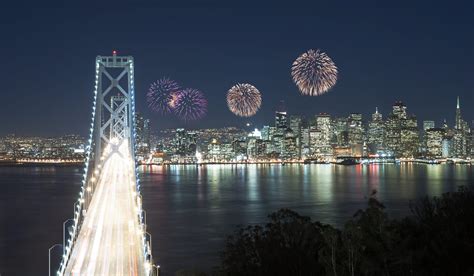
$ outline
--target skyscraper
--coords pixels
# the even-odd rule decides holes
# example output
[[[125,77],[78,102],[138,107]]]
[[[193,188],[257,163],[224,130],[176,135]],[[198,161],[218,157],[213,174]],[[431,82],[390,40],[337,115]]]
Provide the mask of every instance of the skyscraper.
[[[401,141],[400,139],[401,145],[401,153],[400,153],[402,157],[411,157],[409,158],[417,157],[419,150],[419,134],[417,122],[417,119],[415,115],[411,115],[401,120],[401,135],[400,133]]]
[[[455,119],[455,129],[460,130],[463,128],[463,121],[461,113],[460,104],[459,95],[457,98],[456,112]]]
[[[137,152],[139,156],[145,156],[149,154],[150,152],[151,147],[150,142],[150,120],[145,118],[138,113],[135,114],[136,134],[136,138]]]
[[[467,124],[464,121],[461,114],[460,101],[458,96],[457,98],[456,110],[455,119],[455,125],[453,133],[453,157],[459,158],[463,158],[467,157],[468,153],[467,144],[467,139],[469,131]]]
[[[284,130],[288,127],[287,118],[287,113],[285,105],[283,101],[281,101],[279,106],[278,107],[275,112],[275,127],[280,130],[281,133],[279,134],[283,134],[283,130]]]
[[[426,131],[427,139],[427,156],[433,158],[441,158],[442,156],[442,142],[445,136],[445,130],[441,128],[431,128]]]
[[[348,119],[343,117],[339,117],[334,119],[332,125],[333,123],[333,134],[332,143],[337,145],[338,146],[348,146],[349,142],[348,137]]]
[[[435,122],[431,120],[427,120],[423,121],[423,129],[420,147],[420,151],[422,156],[426,156],[427,150],[427,138],[426,131],[430,129],[435,128]]]
[[[321,113],[316,116],[316,127],[318,136],[313,142],[315,143],[314,148],[318,156],[318,157],[322,157],[327,158],[332,154],[332,148],[331,144],[332,136],[332,129],[331,118],[329,114],[325,113]]]
[[[358,113],[351,113],[348,119],[348,128],[349,144],[352,145],[358,144],[362,145],[364,140],[364,130],[362,120],[362,114]]]
[[[414,157],[418,155],[419,135],[416,116],[412,115],[407,117],[406,107],[402,102],[398,101],[393,106],[392,112],[387,118],[385,125],[385,145],[387,149],[393,152],[394,156],[399,157]]]
[[[379,150],[383,148],[384,136],[384,123],[382,118],[382,114],[379,113],[377,107],[376,110],[374,114],[372,114],[372,119],[369,123],[368,126],[367,141],[370,153],[376,153],[378,149]]]
[[[301,134],[302,124],[302,120],[301,116],[291,115],[290,118],[290,128],[293,132],[296,142],[297,152],[298,158],[301,158]]]

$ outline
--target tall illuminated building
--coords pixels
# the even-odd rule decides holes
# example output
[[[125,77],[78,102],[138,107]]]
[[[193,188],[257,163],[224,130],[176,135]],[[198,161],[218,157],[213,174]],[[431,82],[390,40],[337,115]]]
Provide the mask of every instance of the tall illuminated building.
[[[302,120],[301,116],[291,115],[290,118],[290,128],[293,132],[294,136],[296,140],[297,151],[298,153],[298,158],[301,158],[301,134],[302,124]]]
[[[298,149],[297,147],[296,138],[293,131],[291,129],[287,128],[284,135],[282,143],[283,143],[282,148],[282,155],[281,153],[282,160],[295,160],[299,159]]]
[[[453,141],[452,137],[445,136],[442,141],[442,157],[445,158],[449,158],[453,157]]]
[[[320,130],[313,126],[314,127],[310,127],[309,132],[309,153],[311,157],[315,158],[319,156],[320,154],[319,150],[319,146],[320,140],[322,135]]]
[[[270,127],[268,126],[263,126],[261,133],[262,139],[263,140],[270,140]]]
[[[311,153],[310,144],[310,128],[306,126],[301,128],[301,147],[300,145],[301,150],[301,158],[306,159],[304,158],[309,158]]]
[[[426,131],[429,129],[435,128],[435,122],[431,120],[427,120],[423,121],[423,129],[420,146],[420,152],[422,156],[426,156],[427,148],[427,138]]]
[[[400,136],[401,140],[400,139],[401,145],[401,153],[400,153],[402,157],[407,157],[412,158],[417,157],[419,150],[419,132],[418,128],[417,119],[415,115],[411,115],[401,120],[401,132]]]
[[[280,104],[275,112],[275,126],[283,135],[283,131],[281,130],[285,130],[288,126],[287,117],[287,113],[285,105],[283,101],[281,101]]]
[[[395,157],[417,157],[419,150],[419,133],[416,116],[412,115],[407,117],[406,107],[402,102],[398,101],[393,105],[392,110],[385,122],[385,147],[393,153]]]
[[[377,107],[375,113],[372,114],[372,119],[369,123],[368,126],[367,137],[367,141],[370,153],[375,153],[379,150],[383,148],[384,138],[384,124],[382,116],[383,115],[379,113]]]
[[[467,123],[463,120],[461,112],[460,103],[459,97],[457,97],[457,101],[455,119],[455,124],[453,134],[453,157],[459,158],[463,158],[467,157],[468,153],[468,145],[467,140],[469,133],[469,129]]]
[[[327,158],[332,155],[332,148],[331,143],[333,131],[332,130],[331,118],[329,114],[325,113],[321,113],[316,116],[316,128],[317,132],[313,135],[314,151],[318,157],[322,157]]]
[[[332,130],[333,128],[333,136],[332,140],[333,144],[334,144],[338,146],[348,146],[349,142],[348,133],[348,119],[343,117],[338,117],[340,118],[335,118],[332,123],[333,125]]]
[[[136,113],[135,116],[135,121],[136,127],[135,125],[136,133],[136,138],[137,152],[139,156],[145,156],[149,154],[151,149],[150,140],[150,120],[145,118],[138,113]]]
[[[460,103],[459,97],[457,97],[456,111],[455,120],[455,129],[461,130],[462,128],[463,130],[464,122],[462,118],[461,112]]]
[[[445,136],[446,131],[442,128],[431,128],[426,131],[427,141],[427,154],[426,152],[427,157],[434,158],[441,158],[443,154],[443,140]]]
[[[364,135],[365,133],[362,120],[362,114],[358,113],[351,113],[348,119],[348,138],[349,146],[351,149],[352,155],[358,157],[362,156],[364,140]]]
[[[471,157],[469,158],[474,159],[474,121],[469,128],[468,137],[468,157]]]

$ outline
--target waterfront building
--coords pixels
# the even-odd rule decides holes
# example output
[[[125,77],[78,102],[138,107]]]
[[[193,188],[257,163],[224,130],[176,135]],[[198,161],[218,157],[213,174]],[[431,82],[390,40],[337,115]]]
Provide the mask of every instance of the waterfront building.
[[[400,153],[400,157],[411,158],[417,157],[419,150],[419,133],[418,129],[416,116],[411,115],[401,120],[401,125],[400,142],[401,144]]]
[[[282,152],[281,156],[282,160],[299,160],[298,150],[296,138],[293,131],[291,129],[287,128],[285,132],[283,143]]]
[[[453,141],[452,137],[445,136],[442,141],[442,157],[445,158],[452,158],[453,156]]]
[[[247,141],[247,151],[246,153],[248,157],[248,159],[253,161],[257,159],[258,158],[257,153],[257,147],[256,142],[257,138],[253,137],[249,137]]]
[[[260,139],[256,139],[255,144],[256,159],[263,160],[267,158],[267,147],[269,143],[269,141],[264,140]]]
[[[301,130],[301,158],[304,159],[309,158],[311,153],[310,144],[310,128],[308,127],[303,127]]]
[[[420,140],[420,153],[422,157],[426,156],[427,148],[427,140],[426,131],[429,129],[435,128],[435,122],[431,120],[427,120],[423,121],[423,129]]]
[[[442,156],[442,142],[445,136],[446,131],[442,128],[431,128],[426,131],[427,139],[427,154],[426,152],[427,157],[432,158],[441,158]]]
[[[302,126],[302,120],[301,116],[293,115],[291,115],[290,118],[290,129],[292,130],[296,140],[297,152],[298,158],[301,158],[301,150],[302,142],[301,143],[302,136],[301,138],[302,132],[301,134]]]
[[[144,157],[148,156],[151,150],[150,135],[150,120],[145,118],[138,113],[135,114],[136,136],[136,142],[138,157]]]
[[[316,123],[315,130],[313,133],[313,138],[311,142],[313,149],[314,157],[323,158],[329,158],[332,154],[332,145],[331,145],[333,134],[332,128],[331,117],[326,113],[321,113],[316,116]]]
[[[402,102],[398,101],[392,106],[392,111],[385,122],[385,133],[384,142],[386,149],[392,152],[395,157],[417,157],[419,150],[419,133],[416,116],[412,115],[408,116],[406,112],[407,108]]]
[[[196,161],[197,141],[197,134],[192,131],[189,132],[182,128],[178,128],[180,129],[176,129],[175,136],[172,143],[173,143],[171,158],[172,162],[185,163],[191,163]]]
[[[234,140],[231,145],[232,145],[232,149],[233,157],[239,161],[247,159],[247,142],[243,139],[237,139],[239,140]]]
[[[400,151],[401,145],[401,125],[400,118],[394,114],[393,113],[388,115],[386,120],[385,123],[385,135],[384,140],[386,148],[393,152],[396,156],[398,156]]]
[[[270,140],[270,127],[268,126],[263,126],[262,130],[261,131],[261,135],[263,140]]]
[[[348,119],[348,139],[349,145],[355,145],[359,144],[362,145],[364,141],[364,129],[362,119],[362,114],[358,113],[351,113]]]
[[[209,162],[217,162],[221,161],[221,144],[216,140],[218,139],[214,139],[208,146],[207,150],[206,161]]]
[[[348,119],[343,117],[338,117],[340,118],[335,118],[332,123],[333,125],[332,130],[333,128],[332,144],[334,144],[338,146],[348,146],[349,142],[348,127]]]
[[[352,156],[358,157],[362,156],[362,150],[365,138],[365,131],[363,125],[362,118],[362,114],[358,113],[351,113],[348,119],[348,144],[351,149]]]
[[[269,153],[273,156],[277,157],[281,157],[284,147],[284,142],[286,127],[285,129],[281,128],[276,130],[278,133],[272,136],[272,140],[271,141],[272,146],[269,150],[271,151]],[[280,131],[283,131],[281,134]]]
[[[313,157],[317,157],[318,153],[319,155],[318,148],[319,140],[321,137],[321,131],[316,128],[314,126],[309,129],[309,148],[310,156]]]
[[[368,125],[367,138],[367,145],[369,153],[375,154],[377,151],[383,149],[384,139],[384,124],[382,116],[382,114],[378,112],[378,111],[377,107],[375,113],[372,114],[372,119],[369,123]]]
[[[469,128],[467,123],[463,120],[461,112],[459,97],[458,96],[457,101],[455,119],[455,124],[453,132],[453,153],[454,157],[459,158],[466,158],[468,155],[468,144]]]

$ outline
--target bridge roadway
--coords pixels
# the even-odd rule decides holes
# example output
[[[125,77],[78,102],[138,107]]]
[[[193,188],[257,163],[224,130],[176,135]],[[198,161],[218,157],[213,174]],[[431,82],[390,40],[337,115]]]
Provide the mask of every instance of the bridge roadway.
[[[138,209],[136,202],[135,172],[127,142],[123,141],[120,145],[109,145],[105,151],[101,170],[96,189],[81,228],[65,270],[65,275],[147,275],[147,270],[144,258],[144,252],[142,240],[143,234],[142,229],[137,217]]]

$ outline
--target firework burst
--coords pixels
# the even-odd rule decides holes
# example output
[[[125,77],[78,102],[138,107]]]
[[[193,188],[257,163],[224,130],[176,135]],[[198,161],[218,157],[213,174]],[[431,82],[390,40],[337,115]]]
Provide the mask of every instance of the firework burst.
[[[327,54],[319,50],[320,49],[314,50],[311,49],[298,57],[292,64],[291,73],[293,80],[298,87],[301,93],[305,95],[316,96],[323,94],[333,87],[336,83],[337,79],[338,70],[335,64]]]
[[[175,114],[184,121],[188,121],[197,120],[205,116],[207,109],[207,101],[202,92],[198,90],[191,88],[187,88],[179,92],[178,92],[173,104]]]
[[[256,114],[261,105],[262,101],[260,92],[253,85],[247,84],[239,84],[241,83],[235,85],[228,91],[227,96],[227,103],[229,108],[231,112],[238,116],[246,117],[250,117]]]
[[[180,87],[177,82],[174,81],[167,78],[162,78],[151,84],[147,94],[147,98],[148,106],[154,110],[163,114],[169,113],[173,110],[173,106],[176,98],[176,94],[178,94],[180,90]]]

